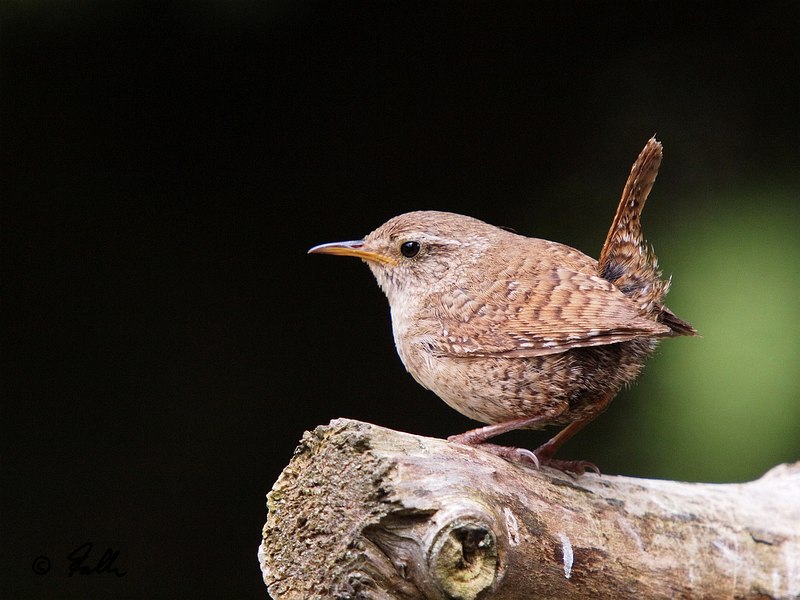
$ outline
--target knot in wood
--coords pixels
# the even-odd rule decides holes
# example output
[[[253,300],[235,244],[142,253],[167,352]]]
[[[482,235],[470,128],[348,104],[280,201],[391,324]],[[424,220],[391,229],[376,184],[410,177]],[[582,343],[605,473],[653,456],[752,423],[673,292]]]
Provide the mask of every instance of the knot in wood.
[[[499,561],[498,555],[497,540],[491,525],[476,517],[459,516],[443,525],[438,531],[431,547],[428,558],[429,572],[447,598],[462,600],[474,600],[485,590],[494,588],[497,582]]]

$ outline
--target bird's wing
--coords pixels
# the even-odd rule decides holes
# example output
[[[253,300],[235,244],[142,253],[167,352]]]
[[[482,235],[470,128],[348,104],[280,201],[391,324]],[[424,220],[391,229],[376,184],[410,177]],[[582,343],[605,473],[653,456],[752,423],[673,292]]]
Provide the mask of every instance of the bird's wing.
[[[442,326],[439,332],[430,331],[426,341],[434,352],[452,356],[489,356],[528,357],[559,353],[574,348],[603,345],[631,340],[638,337],[669,335],[669,327],[642,316],[636,304],[604,278],[568,269],[558,268],[547,271],[525,281],[502,279],[474,286],[470,289],[459,287],[442,295],[431,315]]]

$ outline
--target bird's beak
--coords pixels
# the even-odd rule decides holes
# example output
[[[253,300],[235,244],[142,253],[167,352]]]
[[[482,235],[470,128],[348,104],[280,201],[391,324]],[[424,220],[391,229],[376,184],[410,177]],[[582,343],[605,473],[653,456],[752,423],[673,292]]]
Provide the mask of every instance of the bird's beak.
[[[315,253],[357,257],[367,261],[381,263],[393,266],[397,266],[397,261],[390,257],[363,249],[364,243],[363,239],[354,241],[336,242],[318,245],[308,250],[308,254]]]

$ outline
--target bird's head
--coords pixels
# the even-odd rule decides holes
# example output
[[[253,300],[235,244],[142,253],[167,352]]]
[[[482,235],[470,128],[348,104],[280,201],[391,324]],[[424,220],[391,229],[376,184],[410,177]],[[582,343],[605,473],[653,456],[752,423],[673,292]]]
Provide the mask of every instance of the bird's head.
[[[418,211],[403,214],[391,219],[360,240],[324,244],[313,247],[307,252],[358,257],[367,263],[391,303],[409,294],[418,298],[447,285],[453,285],[467,268],[478,261],[492,245],[493,239],[501,230],[476,219],[451,213],[432,211]]]

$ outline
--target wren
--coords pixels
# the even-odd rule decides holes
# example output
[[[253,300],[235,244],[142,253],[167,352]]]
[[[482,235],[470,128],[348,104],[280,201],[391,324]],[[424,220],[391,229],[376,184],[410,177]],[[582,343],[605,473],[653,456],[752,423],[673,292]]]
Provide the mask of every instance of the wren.
[[[437,211],[411,212],[394,217],[361,240],[324,244],[310,248],[309,253],[355,256],[366,262],[389,300],[396,351],[414,379],[460,413],[487,425],[447,439],[452,442],[478,446],[511,460],[521,460],[579,474],[596,467],[587,461],[557,460],[553,454],[566,441],[605,410],[618,391],[637,377],[662,336],[696,335],[696,330],[662,304],[671,282],[662,278],[654,252],[644,242],[639,219],[661,162],[662,144],[652,137],[634,163],[598,260],[560,243],[522,236],[467,216]],[[490,438],[515,429],[536,429],[558,425],[564,429],[534,451],[486,443]]]

